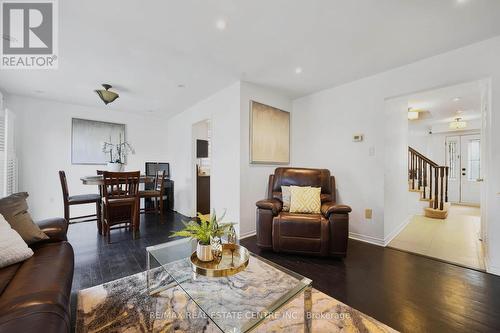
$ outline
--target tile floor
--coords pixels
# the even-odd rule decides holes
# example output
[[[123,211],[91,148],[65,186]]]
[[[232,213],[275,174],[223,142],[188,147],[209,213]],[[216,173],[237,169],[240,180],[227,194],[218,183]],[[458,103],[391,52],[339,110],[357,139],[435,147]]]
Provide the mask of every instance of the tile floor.
[[[411,221],[388,245],[390,247],[439,259],[476,269],[485,270],[483,258],[481,241],[479,241],[480,223],[480,209],[475,207],[452,205],[447,219],[444,220],[428,218],[422,215],[417,215],[413,217]]]

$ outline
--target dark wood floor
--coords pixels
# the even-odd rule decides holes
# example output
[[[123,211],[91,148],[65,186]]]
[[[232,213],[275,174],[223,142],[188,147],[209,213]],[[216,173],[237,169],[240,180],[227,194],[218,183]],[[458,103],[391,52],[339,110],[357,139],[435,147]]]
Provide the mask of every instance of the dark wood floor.
[[[409,332],[449,332],[500,331],[500,277],[464,268],[408,253],[350,240],[348,255],[344,260],[306,257],[262,251],[255,246],[255,237],[249,237],[240,242],[253,252],[312,279],[315,288],[355,308],[400,331]],[[94,223],[71,224],[68,237],[75,250],[75,275],[73,285],[73,311],[76,305],[75,291],[143,271],[146,267],[145,247],[168,241],[170,232],[181,228],[184,217],[175,213],[168,213],[162,221],[155,214],[144,215],[139,238],[134,241],[128,231],[116,231],[112,233],[112,244],[106,244],[105,239],[97,234]]]

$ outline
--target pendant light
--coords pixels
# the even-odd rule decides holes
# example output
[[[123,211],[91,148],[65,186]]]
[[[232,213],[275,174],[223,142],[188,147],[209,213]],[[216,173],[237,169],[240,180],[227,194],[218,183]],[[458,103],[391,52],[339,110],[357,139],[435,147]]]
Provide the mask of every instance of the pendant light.
[[[454,119],[454,121],[449,124],[449,128],[453,130],[459,130],[463,129],[467,127],[467,122],[462,120],[462,118],[458,117]]]
[[[118,98],[119,96],[119,94],[109,90],[112,86],[108,84],[103,84],[101,85],[105,88],[103,89],[95,90],[95,91],[106,105],[112,102]]]

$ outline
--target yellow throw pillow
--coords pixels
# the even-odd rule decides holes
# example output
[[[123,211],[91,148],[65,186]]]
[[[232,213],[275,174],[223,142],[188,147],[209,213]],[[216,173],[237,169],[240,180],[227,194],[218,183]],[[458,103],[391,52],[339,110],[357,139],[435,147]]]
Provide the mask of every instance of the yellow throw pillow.
[[[321,200],[320,196],[321,192],[321,187],[305,187],[291,186],[290,191],[291,195],[290,210],[291,213],[313,213],[317,214],[320,213],[321,204]]]

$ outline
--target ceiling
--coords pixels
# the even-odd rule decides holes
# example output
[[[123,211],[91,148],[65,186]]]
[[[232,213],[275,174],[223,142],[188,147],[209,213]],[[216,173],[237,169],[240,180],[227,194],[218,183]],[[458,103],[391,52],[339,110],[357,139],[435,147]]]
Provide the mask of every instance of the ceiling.
[[[476,82],[466,83],[416,94],[410,97],[408,103],[409,108],[418,109],[427,111],[420,120],[409,120],[410,128],[415,129],[428,129],[436,125],[449,123],[459,117],[466,121],[480,120],[481,116],[480,110],[481,104],[481,87],[480,82]]]
[[[314,0],[308,1],[272,0],[158,0],[142,1],[107,0],[59,1],[59,70],[0,71],[0,89],[10,93],[91,106],[104,106],[93,91],[102,83],[111,83],[121,97],[106,108],[128,111],[153,112],[172,116],[237,80],[244,80],[274,88],[293,98],[374,74],[495,36],[500,34],[500,0]],[[216,21],[222,19],[228,24],[225,30],[216,29]],[[302,73],[296,74],[296,67],[302,67]]]

